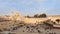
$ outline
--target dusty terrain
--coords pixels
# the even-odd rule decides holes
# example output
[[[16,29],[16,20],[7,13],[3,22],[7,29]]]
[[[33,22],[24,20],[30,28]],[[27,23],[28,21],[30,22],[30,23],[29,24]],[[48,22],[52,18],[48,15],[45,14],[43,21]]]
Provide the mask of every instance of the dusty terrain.
[[[52,17],[42,18],[17,18],[17,22],[15,18],[15,20],[5,21],[0,22],[0,34],[60,34],[60,29],[50,29],[48,25],[47,28],[48,26],[48,29],[44,29],[47,27],[43,24],[44,22],[44,21],[48,20],[52,20],[53,21],[57,24],[60,24],[54,20],[59,19],[60,19],[60,17],[58,16],[50,16]],[[7,18],[7,20],[8,20],[8,19]],[[20,22],[20,20],[21,20],[21,21]],[[52,21],[52,23],[53,23],[53,22]]]

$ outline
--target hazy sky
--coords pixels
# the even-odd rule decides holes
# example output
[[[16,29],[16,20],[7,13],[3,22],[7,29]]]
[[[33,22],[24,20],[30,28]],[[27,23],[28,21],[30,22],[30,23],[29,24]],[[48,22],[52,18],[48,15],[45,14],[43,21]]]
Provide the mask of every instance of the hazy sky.
[[[7,14],[13,11],[17,11],[22,15],[33,15],[39,13],[37,14],[44,13],[45,13],[49,15],[55,15],[53,14],[59,15],[60,13],[60,0],[0,0],[0,14]]]

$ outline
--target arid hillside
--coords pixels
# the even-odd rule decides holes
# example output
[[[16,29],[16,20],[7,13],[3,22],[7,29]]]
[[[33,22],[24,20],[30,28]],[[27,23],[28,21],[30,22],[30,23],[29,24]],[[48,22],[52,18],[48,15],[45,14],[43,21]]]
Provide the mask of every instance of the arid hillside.
[[[39,32],[40,33],[39,30],[36,30],[38,28],[40,29],[41,28],[41,32],[43,30],[42,28],[44,28],[42,27],[42,28],[40,27],[40,24],[44,23],[44,22],[47,23],[46,21],[48,20],[51,20],[51,23],[54,23],[55,22],[56,24],[60,24],[60,22],[58,22],[56,21],[58,19],[60,20],[60,16],[49,16],[45,18],[25,18],[25,17],[18,16],[17,18],[16,16],[0,16],[0,31],[10,31],[10,32],[15,32],[15,33],[18,33],[18,34],[22,32],[23,33],[25,30],[26,32],[30,32],[30,30],[32,31],[31,28],[35,30],[33,30],[34,32]],[[50,23],[50,22],[49,22]],[[43,26],[43,25],[42,25]],[[45,26],[44,26],[45,27]],[[35,28],[34,28],[35,27]],[[30,30],[29,29],[30,29]]]

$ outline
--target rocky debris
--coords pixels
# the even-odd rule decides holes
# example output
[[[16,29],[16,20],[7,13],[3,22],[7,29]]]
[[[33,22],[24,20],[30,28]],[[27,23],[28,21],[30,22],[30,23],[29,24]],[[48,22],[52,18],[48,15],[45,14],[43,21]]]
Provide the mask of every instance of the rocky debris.
[[[34,23],[34,24],[25,24],[25,23],[19,23],[19,24],[16,24],[16,26],[13,24],[14,26],[9,28],[9,29],[8,28],[4,28],[3,30],[0,30],[1,33],[2,31],[10,31],[13,32],[22,28],[24,28],[25,30],[22,30],[22,32],[30,32],[30,33],[43,33],[43,31],[41,31],[41,29],[44,29],[45,32],[47,29],[50,29],[51,30],[50,26],[49,25],[50,23],[48,25],[46,24],[48,21],[43,22],[43,24],[40,24],[40,23],[36,24]],[[49,33],[49,34],[53,34],[53,33]],[[57,34],[54,32],[54,34]],[[9,34],[11,34],[10,32]],[[50,22],[50,21],[49,21]],[[52,21],[51,22],[52,22]],[[47,34],[47,33],[46,33]]]

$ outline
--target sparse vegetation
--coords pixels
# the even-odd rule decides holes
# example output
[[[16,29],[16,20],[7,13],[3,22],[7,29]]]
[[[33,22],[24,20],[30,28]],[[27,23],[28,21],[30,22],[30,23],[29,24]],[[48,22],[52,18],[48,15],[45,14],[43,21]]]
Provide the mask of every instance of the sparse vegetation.
[[[38,16],[40,18],[44,18],[48,16],[44,13]]]
[[[38,14],[34,15],[34,18],[46,18],[48,16],[44,13],[39,15]]]
[[[44,13],[42,14],[38,15],[40,14],[36,14],[32,17],[28,15],[24,17],[31,18],[46,18],[48,16]]]
[[[27,16],[27,18],[32,18],[29,16]]]
[[[35,13],[34,18],[38,18],[38,14],[36,14]]]
[[[60,22],[60,19],[56,19],[57,22]]]

